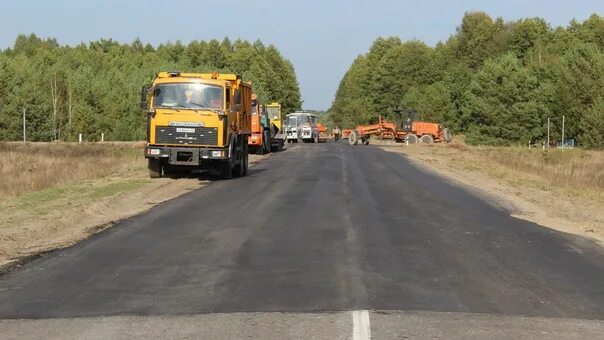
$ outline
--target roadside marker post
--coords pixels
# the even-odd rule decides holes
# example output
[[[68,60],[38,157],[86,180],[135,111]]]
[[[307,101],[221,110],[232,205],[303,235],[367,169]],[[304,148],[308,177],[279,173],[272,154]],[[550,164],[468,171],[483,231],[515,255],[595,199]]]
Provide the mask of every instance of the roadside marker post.
[[[26,110],[27,109],[23,108],[23,141],[25,144],[26,140]]]
[[[549,149],[550,145],[550,117],[548,117],[547,122],[547,149]]]
[[[80,132],[79,137],[79,143],[82,143],[82,135]]]
[[[562,121],[562,147],[564,150],[565,146],[565,117],[563,114]]]

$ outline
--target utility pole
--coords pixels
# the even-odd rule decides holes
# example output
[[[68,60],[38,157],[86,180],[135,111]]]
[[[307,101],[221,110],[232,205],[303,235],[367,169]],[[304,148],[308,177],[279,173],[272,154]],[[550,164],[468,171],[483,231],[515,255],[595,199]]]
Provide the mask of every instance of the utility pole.
[[[562,125],[562,147],[565,148],[565,138],[564,140],[565,136],[565,117],[563,114]]]
[[[23,116],[22,114],[23,122],[23,141],[25,144],[26,140],[26,110],[24,106],[23,111]]]
[[[549,150],[550,144],[550,117],[548,117],[547,122],[547,147]]]

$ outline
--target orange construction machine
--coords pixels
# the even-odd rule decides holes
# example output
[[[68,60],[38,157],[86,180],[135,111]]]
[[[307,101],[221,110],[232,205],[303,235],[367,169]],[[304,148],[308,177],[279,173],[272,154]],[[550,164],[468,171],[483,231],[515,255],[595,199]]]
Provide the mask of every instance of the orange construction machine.
[[[319,133],[319,137],[318,139],[319,143],[323,143],[327,141],[330,137],[327,132],[327,128],[321,124],[319,123],[317,123],[317,129]]]
[[[248,137],[248,145],[251,153],[260,154],[270,153],[271,149],[270,134],[271,134],[268,113],[264,106],[260,105],[260,104],[255,93],[252,93],[251,133]]]
[[[282,151],[285,143],[285,135],[280,131],[281,121],[281,107],[278,103],[274,103],[267,105],[261,105],[254,93],[252,96],[251,134],[248,138],[249,149],[251,153],[260,154],[270,153],[272,151]]]
[[[409,144],[421,143],[430,144],[436,142],[450,142],[452,137],[448,129],[443,128],[441,124],[426,122],[418,122],[414,120],[417,115],[417,111],[399,109],[394,111],[399,117],[403,118],[401,124],[396,124],[385,119],[380,115],[378,123],[367,125],[360,125],[350,131],[348,138],[349,144],[355,145],[360,142],[365,145],[369,144],[370,137],[373,135],[381,139],[392,139],[398,142],[406,142]],[[345,136],[347,131],[345,129],[343,135]]]

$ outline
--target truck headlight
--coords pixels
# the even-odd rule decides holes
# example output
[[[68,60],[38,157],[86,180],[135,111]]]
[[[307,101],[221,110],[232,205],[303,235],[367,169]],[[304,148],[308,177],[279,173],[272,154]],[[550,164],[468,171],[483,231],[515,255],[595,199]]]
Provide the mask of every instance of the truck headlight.
[[[223,151],[217,150],[211,152],[213,158],[214,157],[218,158],[222,157],[223,153]]]
[[[160,149],[147,149],[147,154],[150,155],[159,155],[161,151]]]

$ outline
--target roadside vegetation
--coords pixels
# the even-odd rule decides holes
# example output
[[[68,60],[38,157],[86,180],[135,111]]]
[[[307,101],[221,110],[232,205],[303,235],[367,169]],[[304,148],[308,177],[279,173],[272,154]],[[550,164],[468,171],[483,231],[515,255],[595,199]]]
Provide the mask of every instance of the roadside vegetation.
[[[120,173],[135,172],[145,168],[145,163],[141,148],[137,148],[135,144],[124,145],[104,144],[41,143],[0,143],[0,158],[4,161],[0,169],[0,202],[26,193],[44,190],[79,181],[96,179]]]
[[[565,138],[575,138],[581,146],[589,148],[604,148],[604,43],[604,17],[594,14],[583,22],[572,21],[565,27],[554,27],[541,18],[530,18],[507,22],[501,17],[494,19],[483,12],[469,12],[464,16],[455,34],[433,47],[416,40],[403,42],[397,37],[377,38],[367,53],[356,58],[340,83],[331,111],[331,121],[340,126],[349,127],[375,121],[379,114],[394,119],[391,109],[399,107],[418,109],[420,115],[419,119],[443,123],[457,134],[466,134],[468,143],[482,145],[526,145],[530,142],[540,144],[547,139],[547,118],[551,118],[551,141],[561,141],[563,114],[565,118]]]
[[[575,149],[552,149],[544,151],[537,148],[529,149],[525,147],[470,147],[458,144],[452,144],[442,148],[432,148],[431,153],[449,153],[451,162],[464,169],[477,170],[485,168],[497,177],[504,179],[509,183],[519,187],[528,186],[547,191],[564,192],[574,196],[583,196],[604,201],[604,152]]]
[[[186,45],[179,42],[166,43],[155,46],[136,40],[129,44],[103,39],[73,46],[60,45],[55,38],[42,39],[33,34],[17,36],[13,47],[0,51],[0,141],[22,140],[22,111],[26,109],[27,141],[77,141],[81,132],[85,141],[100,141],[103,133],[105,140],[131,141],[145,139],[146,119],[139,107],[141,86],[150,84],[158,71],[180,70],[186,72],[224,72],[241,74],[244,79],[252,81],[259,99],[264,102],[278,101],[288,111],[301,108],[301,96],[293,66],[273,45],[266,46],[259,40],[253,43],[241,40],[231,41],[227,38],[223,40],[193,41]]]

